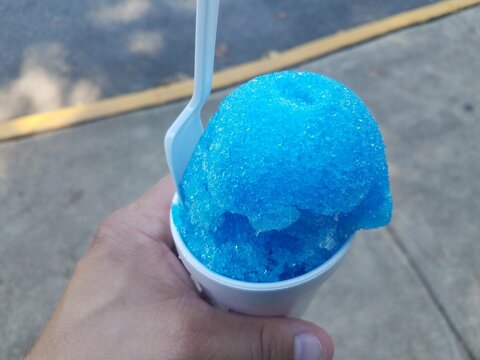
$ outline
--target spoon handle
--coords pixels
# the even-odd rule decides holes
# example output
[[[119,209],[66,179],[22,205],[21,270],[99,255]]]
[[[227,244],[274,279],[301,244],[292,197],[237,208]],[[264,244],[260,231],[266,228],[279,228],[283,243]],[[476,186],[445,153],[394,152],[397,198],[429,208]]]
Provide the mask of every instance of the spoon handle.
[[[196,110],[202,107],[209,95],[211,90],[214,65],[214,60],[216,37],[217,23],[219,7],[219,0],[197,0],[196,36],[195,37],[195,58],[194,81],[194,91],[192,100],[192,104]]]
[[[203,132],[203,127],[200,115],[201,110],[211,91],[214,62],[217,23],[219,6],[219,0],[197,0],[196,30],[195,45],[194,91],[192,98],[186,107],[167,131],[164,142],[167,162],[173,177],[174,182],[181,201],[183,201],[180,189],[180,183],[193,151]]]

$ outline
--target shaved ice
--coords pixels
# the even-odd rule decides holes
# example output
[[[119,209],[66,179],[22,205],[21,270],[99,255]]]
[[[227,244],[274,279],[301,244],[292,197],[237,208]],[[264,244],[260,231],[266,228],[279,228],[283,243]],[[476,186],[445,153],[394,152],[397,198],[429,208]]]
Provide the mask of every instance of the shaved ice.
[[[370,229],[386,225],[390,220],[392,207],[385,148],[378,126],[361,99],[341,83],[322,75],[306,72],[286,71],[260,76],[242,85],[225,98],[206,128],[194,151],[180,184],[180,193],[183,200],[173,207],[173,219],[187,247],[198,260],[215,272],[234,279],[252,282],[273,282],[289,279],[311,271],[326,261],[360,229]]]

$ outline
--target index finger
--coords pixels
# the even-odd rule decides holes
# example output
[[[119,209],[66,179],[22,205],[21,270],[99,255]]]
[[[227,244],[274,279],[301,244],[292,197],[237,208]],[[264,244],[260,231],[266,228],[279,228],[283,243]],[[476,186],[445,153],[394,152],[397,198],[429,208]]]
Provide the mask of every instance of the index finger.
[[[144,194],[131,205],[134,214],[131,214],[135,220],[137,228],[150,237],[156,240],[163,241],[171,248],[173,242],[170,229],[170,210],[172,201],[176,190],[170,174],[169,174],[156,183],[153,187]]]

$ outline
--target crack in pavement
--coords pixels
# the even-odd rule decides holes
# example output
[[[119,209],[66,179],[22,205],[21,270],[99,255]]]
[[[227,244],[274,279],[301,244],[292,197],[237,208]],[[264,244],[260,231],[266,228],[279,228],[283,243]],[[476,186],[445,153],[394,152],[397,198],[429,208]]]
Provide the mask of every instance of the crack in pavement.
[[[396,230],[391,224],[386,227],[387,232],[391,237],[394,243],[400,251],[405,257],[408,263],[418,278],[420,282],[425,289],[432,302],[437,309],[444,320],[447,326],[457,340],[468,360],[476,360],[475,356],[458,329],[455,325],[454,322],[443,305],[440,301],[433,288],[427,278],[404,245]]]

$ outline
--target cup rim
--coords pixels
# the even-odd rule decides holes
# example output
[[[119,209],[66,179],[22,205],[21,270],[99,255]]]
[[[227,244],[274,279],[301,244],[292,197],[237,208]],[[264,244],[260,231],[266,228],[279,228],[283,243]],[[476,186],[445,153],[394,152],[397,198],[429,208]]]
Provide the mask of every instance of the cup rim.
[[[326,261],[317,267],[302,275],[290,279],[273,282],[266,282],[258,283],[239,280],[228,277],[217,273],[207,267],[197,259],[185,244],[174,222],[172,209],[178,202],[178,194],[175,193],[170,211],[170,227],[176,248],[183,261],[186,261],[205,276],[218,283],[228,287],[248,291],[268,291],[284,289],[298,286],[305,283],[309,282],[327,272],[332,268],[343,258],[350,248],[354,235],[350,236],[340,248]]]

